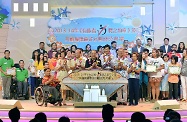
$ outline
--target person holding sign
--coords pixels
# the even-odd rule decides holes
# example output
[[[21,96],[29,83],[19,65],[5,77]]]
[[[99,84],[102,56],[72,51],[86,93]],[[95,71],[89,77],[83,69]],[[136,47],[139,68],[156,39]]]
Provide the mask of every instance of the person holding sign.
[[[114,57],[110,52],[110,47],[108,44],[104,46],[104,54],[103,54],[100,56],[101,64],[103,68],[103,69],[108,70],[113,70],[114,62],[115,58]]]
[[[155,102],[155,100],[158,100],[160,92],[160,81],[161,83],[162,74],[161,70],[164,69],[164,62],[162,58],[160,56],[159,58],[159,53],[157,49],[153,49],[152,52],[152,58],[149,63],[152,65],[150,66],[155,66],[155,70],[154,68],[152,72],[149,72],[149,78],[150,76],[149,81],[151,86],[152,92],[152,98],[153,96],[152,102]]]
[[[181,61],[182,66],[181,71],[181,80],[182,90],[182,94],[183,100],[181,101],[187,101],[187,49],[184,49],[183,53],[183,57]]]
[[[115,67],[114,69],[120,74],[121,74],[122,77],[127,77],[127,72],[128,60],[125,56],[124,58],[124,50],[123,48],[119,48],[117,52],[118,58],[117,56],[115,63],[116,61]],[[118,105],[127,105],[127,84],[123,84],[125,85],[120,89],[117,91],[117,94],[118,98],[117,96]]]
[[[171,59],[171,63],[169,64],[168,73],[169,74],[168,78],[169,86],[169,99],[173,99],[172,98],[177,100],[178,98],[178,85],[179,79],[178,75],[180,74],[180,64],[178,62],[178,57],[176,56],[172,56]]]
[[[4,53],[5,56],[4,57],[0,59],[0,68],[2,80],[3,92],[4,94],[3,99],[9,99],[10,95],[10,88],[12,77],[12,75],[16,75],[12,73],[15,73],[15,69],[12,69],[14,65],[14,62],[12,58],[10,58],[10,52],[9,50],[5,50]]]
[[[89,70],[94,69],[101,69],[101,60],[97,58],[97,54],[96,50],[92,50],[91,53],[91,57],[90,58],[86,60],[85,67],[85,69]]]
[[[35,84],[36,82],[36,70],[35,63],[38,59],[38,56],[39,54],[37,50],[35,50],[34,52],[33,50],[32,57],[29,61],[29,66],[28,66],[30,82],[31,94],[31,98],[34,99]]]
[[[140,69],[140,64],[137,59],[138,59],[138,55],[137,53],[133,53],[132,56],[132,61],[128,68],[128,76],[129,80],[128,78],[129,93],[129,106],[136,105],[138,105],[139,93],[139,75],[141,68]],[[133,103],[133,98],[135,101],[135,103]]]

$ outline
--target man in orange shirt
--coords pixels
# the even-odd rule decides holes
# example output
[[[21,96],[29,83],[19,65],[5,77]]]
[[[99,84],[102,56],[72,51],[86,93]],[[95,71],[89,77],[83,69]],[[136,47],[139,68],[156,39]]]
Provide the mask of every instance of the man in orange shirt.
[[[45,68],[47,69],[44,69],[45,76],[44,77],[42,80],[42,84],[44,85],[44,89],[45,91],[49,91],[49,92],[55,100],[56,101],[58,99],[59,93],[56,88],[55,88],[58,83],[59,83],[58,79],[57,79],[53,76],[51,76],[51,72],[50,68]]]

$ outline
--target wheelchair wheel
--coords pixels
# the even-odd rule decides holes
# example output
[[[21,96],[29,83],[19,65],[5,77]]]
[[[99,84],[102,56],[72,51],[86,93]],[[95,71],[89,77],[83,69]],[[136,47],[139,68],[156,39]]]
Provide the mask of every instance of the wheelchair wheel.
[[[28,88],[25,96],[25,100],[29,100],[30,96],[29,92],[29,88]]]
[[[29,100],[29,95],[27,94],[26,93],[25,100]]]
[[[45,100],[44,95],[44,93],[42,87],[37,87],[39,88],[36,88],[35,93],[35,97],[36,103],[39,105],[37,106],[42,106],[44,103],[44,98]]]

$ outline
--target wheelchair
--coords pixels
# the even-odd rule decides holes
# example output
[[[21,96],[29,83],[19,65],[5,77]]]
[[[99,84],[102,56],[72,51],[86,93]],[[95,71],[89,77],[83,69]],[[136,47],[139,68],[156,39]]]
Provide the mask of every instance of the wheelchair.
[[[29,100],[30,95],[29,92],[29,85],[28,83],[26,95],[24,97],[23,93],[20,97],[18,94],[19,94],[18,91],[18,87],[17,82],[19,81],[12,79],[11,85],[10,88],[10,99],[14,98],[15,100],[19,99],[23,98],[21,99]],[[23,89],[22,88],[22,90],[23,90]]]
[[[36,88],[35,92],[35,96],[36,104],[37,102],[38,106],[42,106],[45,105],[46,108],[48,103],[55,105],[54,106],[60,105],[58,106],[62,106],[62,99],[63,101],[61,94],[61,85],[59,84],[57,84],[55,88],[57,89],[58,95],[57,99],[53,98],[53,95],[48,91],[44,89],[45,85],[43,85],[41,84],[40,86]]]
[[[27,81],[28,86],[27,84],[27,91],[25,96],[23,96],[23,93],[20,97],[18,94],[18,87],[17,83],[18,81],[14,79],[12,79],[10,87],[10,99],[14,98],[16,100],[22,98],[26,99],[24,100],[29,100],[30,96],[29,88],[29,84]],[[20,68],[19,63],[15,63],[14,66],[16,68]],[[28,82],[28,79],[27,80]]]

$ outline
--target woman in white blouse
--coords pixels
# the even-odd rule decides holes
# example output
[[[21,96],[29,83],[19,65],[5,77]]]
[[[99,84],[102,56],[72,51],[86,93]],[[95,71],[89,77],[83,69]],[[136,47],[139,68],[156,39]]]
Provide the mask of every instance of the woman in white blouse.
[[[162,78],[162,74],[161,70],[164,69],[164,63],[163,59],[159,57],[159,53],[157,49],[153,49],[152,52],[152,58],[149,63],[150,64],[156,66],[156,72],[149,73],[149,82],[151,86],[152,91],[152,95],[153,99],[152,102],[155,102],[155,100],[158,100],[160,92],[160,83]]]

